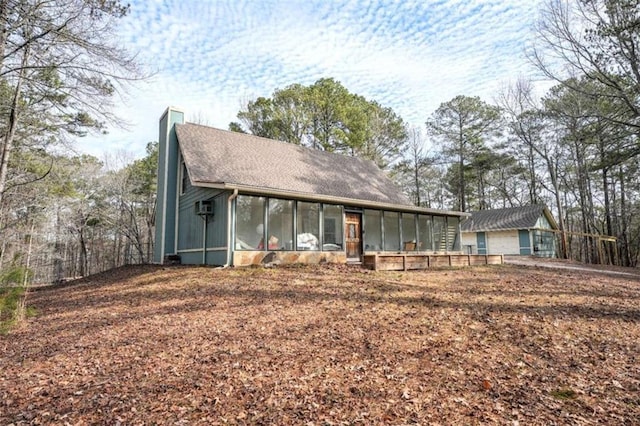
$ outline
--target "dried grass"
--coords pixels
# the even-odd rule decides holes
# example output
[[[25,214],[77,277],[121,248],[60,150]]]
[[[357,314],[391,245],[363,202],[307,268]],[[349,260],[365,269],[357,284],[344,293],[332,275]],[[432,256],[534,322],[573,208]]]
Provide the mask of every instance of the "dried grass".
[[[29,297],[40,315],[7,336],[0,336],[0,424],[312,424],[640,424],[640,281],[635,279],[578,272],[504,266],[402,273],[377,273],[344,266],[326,266],[232,269],[137,267],[123,268],[61,288],[41,290]]]

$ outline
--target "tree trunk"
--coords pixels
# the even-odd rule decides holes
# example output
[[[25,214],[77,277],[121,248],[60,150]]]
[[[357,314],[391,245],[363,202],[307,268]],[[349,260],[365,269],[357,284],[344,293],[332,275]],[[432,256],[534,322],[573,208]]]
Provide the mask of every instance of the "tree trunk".
[[[24,270],[22,286],[24,290],[24,295],[20,299],[17,307],[16,314],[17,319],[21,321],[25,319],[26,313],[26,301],[30,284],[29,279],[29,275],[31,263],[32,247],[33,233],[35,229],[35,225],[32,219],[30,230],[28,237],[28,242],[27,253]]]
[[[553,162],[553,160],[545,148],[544,157],[552,186],[556,204],[556,208],[558,213],[558,225],[560,232],[560,250],[559,257],[563,259],[568,259],[566,224],[564,216],[564,210],[560,194],[557,170],[557,164]]]
[[[595,230],[592,224],[594,216],[593,213],[593,202],[590,185],[590,180],[585,159],[585,140],[581,138],[576,140],[574,144],[575,150],[575,158],[577,170],[577,182],[581,215],[582,228],[582,232],[586,234],[594,234]],[[602,263],[602,259],[598,259],[598,252],[594,246],[595,245],[594,238],[590,236],[583,236],[585,259],[586,263]]]
[[[609,167],[604,166],[606,158],[605,144],[601,136],[598,139],[599,145],[598,143],[601,164],[603,164],[602,173],[601,173],[604,203],[605,224],[604,235],[613,236],[614,234],[612,219],[609,177]],[[614,246],[607,243],[605,253],[608,263],[612,264],[616,263]],[[604,258],[602,261],[604,264]]]
[[[531,145],[529,145],[528,165],[529,171],[529,199],[532,204],[537,204],[538,200],[536,180],[536,175],[535,162],[534,151]]]
[[[610,192],[608,172],[608,168],[603,168],[602,173],[602,178],[604,201],[605,227],[605,234],[609,236],[613,236],[614,235],[612,222],[612,218],[610,196],[609,192]],[[615,254],[612,246],[607,244],[606,255],[612,265],[615,263]]]
[[[27,63],[29,55],[29,48],[27,45],[23,55],[21,67],[14,90],[13,96],[9,111],[8,121],[3,140],[0,145],[0,206],[2,206],[4,193],[6,189],[6,184],[8,172],[8,166],[11,152],[13,148],[14,140],[18,124],[19,114],[18,108],[21,95],[21,89],[25,76]]]
[[[635,262],[632,262],[630,254],[630,250],[628,238],[627,209],[626,205],[625,184],[625,176],[622,165],[619,170],[620,186],[620,203],[621,231],[619,236],[621,240],[621,251],[620,249],[621,262],[623,266],[635,266]]]
[[[464,166],[464,150],[465,146],[464,135],[461,134],[460,137],[459,165],[459,193],[460,207],[460,211],[466,212],[466,199],[465,195],[466,187],[465,189]]]
[[[79,262],[79,275],[83,277],[86,276],[87,271],[88,267],[87,262],[87,252],[86,241],[85,241],[83,229],[79,230],[79,241],[80,245]]]
[[[63,263],[64,253],[62,253],[62,245],[60,241],[61,229],[60,208],[58,205],[56,212],[56,227],[54,248],[53,259],[53,281],[56,283],[61,283],[63,279]]]
[[[151,262],[153,258],[154,249],[155,241],[154,242],[155,234],[155,219],[156,201],[154,197],[147,205],[148,207],[146,219],[147,233],[147,253],[146,262]],[[227,220],[231,220],[228,217]]]
[[[421,192],[420,183],[419,162],[416,158],[414,164],[414,183],[416,191],[416,204],[417,206],[421,206],[421,201],[420,190]]]
[[[2,23],[2,27],[0,29],[0,71],[2,68],[4,55],[5,55],[6,46],[9,28],[8,30],[8,2],[7,0],[0,0],[0,23]]]

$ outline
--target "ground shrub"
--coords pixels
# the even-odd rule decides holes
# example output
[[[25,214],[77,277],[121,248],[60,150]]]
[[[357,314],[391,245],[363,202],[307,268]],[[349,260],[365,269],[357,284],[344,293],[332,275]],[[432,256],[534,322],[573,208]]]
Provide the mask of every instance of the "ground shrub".
[[[26,276],[28,279],[29,270],[23,266],[13,265],[0,272],[0,333],[5,334],[24,316],[29,313],[25,312],[24,299],[26,293],[24,285]]]

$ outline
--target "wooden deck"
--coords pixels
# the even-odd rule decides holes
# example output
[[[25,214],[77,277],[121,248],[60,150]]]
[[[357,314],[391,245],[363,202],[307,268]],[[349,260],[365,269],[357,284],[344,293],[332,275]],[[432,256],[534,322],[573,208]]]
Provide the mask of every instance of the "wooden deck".
[[[437,267],[456,267],[480,265],[496,265],[504,263],[503,255],[440,254],[410,253],[379,253],[375,254],[364,254],[363,266],[369,269],[380,271],[401,271],[427,269]]]

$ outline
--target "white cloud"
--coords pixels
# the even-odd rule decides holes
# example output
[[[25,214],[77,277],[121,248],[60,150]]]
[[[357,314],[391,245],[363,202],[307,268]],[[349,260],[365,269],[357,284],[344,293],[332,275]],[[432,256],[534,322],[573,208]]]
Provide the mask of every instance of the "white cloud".
[[[260,96],[268,96],[276,89],[295,83],[310,84],[321,77],[333,77],[342,82],[347,89],[392,108],[408,122],[420,126],[439,105],[460,94],[479,96],[489,102],[504,82],[533,72],[525,60],[522,51],[529,38],[539,0],[527,2],[519,0],[378,0],[354,0],[330,1],[280,0],[142,1],[132,3],[131,13],[122,23],[120,31],[123,41],[157,72],[153,78],[130,92],[128,98],[115,112],[130,122],[130,132],[114,129],[108,136],[86,138],[77,145],[80,150],[96,155],[106,150],[126,148],[138,155],[143,155],[146,142],[157,139],[157,120],[167,106],[180,106],[188,118],[198,116],[214,126],[225,128],[235,117],[242,103]]]

